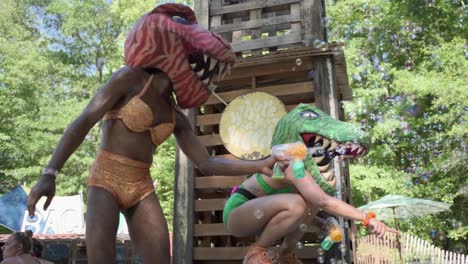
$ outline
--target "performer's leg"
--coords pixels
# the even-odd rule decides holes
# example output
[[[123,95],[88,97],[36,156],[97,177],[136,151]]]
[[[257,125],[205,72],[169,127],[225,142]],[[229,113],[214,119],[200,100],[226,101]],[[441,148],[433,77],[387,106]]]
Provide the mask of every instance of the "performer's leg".
[[[309,226],[313,224],[313,220],[317,213],[318,213],[319,209],[318,207],[312,207],[309,205],[307,212],[301,222],[298,228],[284,237],[278,253],[273,260],[273,264],[286,263],[302,264],[302,262],[296,257],[295,252],[297,249],[297,244],[307,231]]]
[[[163,212],[158,199],[155,193],[152,193],[134,206],[124,212],[127,222],[132,241],[135,245],[142,259],[145,264],[150,263],[154,264],[158,263],[163,264],[170,264],[170,256],[169,235],[166,221],[164,217]]]
[[[233,235],[241,237],[259,235],[255,245],[266,248],[272,245],[279,239],[295,230],[298,227],[306,212],[306,204],[303,198],[298,194],[275,194],[254,199],[249,201],[234,209],[229,216],[228,221],[228,228]]]
[[[304,235],[306,233],[309,226],[312,225],[313,220],[317,213],[318,213],[319,209],[318,207],[314,208],[309,206],[307,212],[301,222],[298,228],[284,237],[282,244],[280,248],[280,253],[286,253],[295,251],[296,247],[297,247],[297,243]]]
[[[88,259],[88,263],[93,264],[110,263],[114,263],[116,254],[115,245],[115,239],[119,221],[119,207],[117,202],[113,196],[103,188],[91,186],[88,189],[86,221],[86,242]]]

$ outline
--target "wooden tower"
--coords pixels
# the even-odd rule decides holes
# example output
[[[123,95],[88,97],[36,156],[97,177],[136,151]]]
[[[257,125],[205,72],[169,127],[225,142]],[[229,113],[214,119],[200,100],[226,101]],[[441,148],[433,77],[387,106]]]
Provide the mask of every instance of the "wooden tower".
[[[288,111],[300,103],[314,104],[337,119],[343,119],[341,101],[351,99],[343,53],[338,43],[326,43],[325,12],[323,0],[197,0],[195,4],[195,11],[200,24],[221,35],[231,43],[238,56],[238,62],[230,75],[218,83],[217,94],[228,103],[239,96],[258,91],[269,93],[280,99],[286,106]],[[242,182],[246,178],[241,176],[203,176],[178,148],[176,158],[176,178],[173,264],[206,264],[211,263],[215,264],[241,263],[247,248],[253,239],[238,239],[229,235],[222,223],[222,209],[232,187]],[[212,155],[235,159],[224,147],[219,134],[219,124],[225,105],[212,95],[203,107],[186,112],[198,137]],[[337,182],[338,198],[350,203],[348,168],[346,164],[335,161],[334,165]],[[315,263],[320,240],[317,230],[309,230],[305,237],[309,244],[297,252],[300,259],[307,263]],[[351,229],[352,223],[341,220],[347,234],[345,243],[347,246],[346,259],[348,263],[352,257]]]

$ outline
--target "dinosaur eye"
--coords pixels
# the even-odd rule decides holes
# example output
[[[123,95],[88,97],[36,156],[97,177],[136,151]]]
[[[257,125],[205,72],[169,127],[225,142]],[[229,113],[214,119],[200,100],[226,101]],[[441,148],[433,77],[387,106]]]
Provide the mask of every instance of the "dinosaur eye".
[[[317,113],[312,111],[304,111],[300,113],[301,117],[311,119],[319,118],[321,116]]]
[[[179,16],[172,16],[172,20],[173,20],[178,23],[180,24],[189,25],[191,24],[184,18]]]

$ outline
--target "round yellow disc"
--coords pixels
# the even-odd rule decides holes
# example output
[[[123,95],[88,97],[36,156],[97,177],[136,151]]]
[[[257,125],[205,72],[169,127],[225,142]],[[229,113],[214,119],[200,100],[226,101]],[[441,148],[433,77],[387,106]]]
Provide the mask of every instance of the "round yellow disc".
[[[276,97],[264,92],[254,92],[237,98],[228,105],[221,116],[220,125],[220,136],[226,148],[230,153],[239,158],[249,160],[255,160],[263,158],[270,154],[270,145],[273,133],[277,123],[287,112],[283,103]]]

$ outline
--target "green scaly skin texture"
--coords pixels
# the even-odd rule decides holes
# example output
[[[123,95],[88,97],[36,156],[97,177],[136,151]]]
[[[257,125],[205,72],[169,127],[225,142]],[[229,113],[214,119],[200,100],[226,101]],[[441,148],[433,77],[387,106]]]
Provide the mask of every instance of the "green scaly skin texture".
[[[352,142],[357,143],[369,149],[369,135],[358,127],[335,119],[330,116],[316,107],[306,104],[300,104],[282,118],[278,123],[274,132],[271,144],[273,146],[280,144],[292,143],[297,141],[304,142],[300,134],[307,133],[311,133],[319,135],[333,141],[343,142]],[[321,188],[327,193],[331,195],[336,195],[336,189],[331,185],[321,176],[319,168],[311,156],[312,155],[308,155],[304,162],[305,168],[310,174]],[[320,117],[314,118],[307,117],[302,114],[310,111],[317,113]]]

